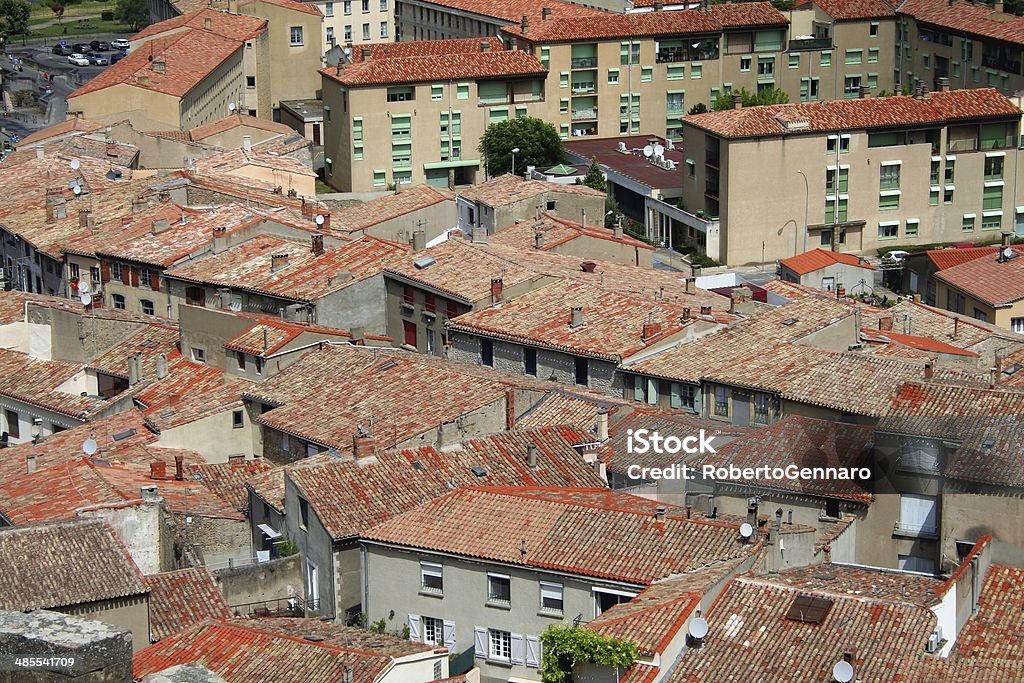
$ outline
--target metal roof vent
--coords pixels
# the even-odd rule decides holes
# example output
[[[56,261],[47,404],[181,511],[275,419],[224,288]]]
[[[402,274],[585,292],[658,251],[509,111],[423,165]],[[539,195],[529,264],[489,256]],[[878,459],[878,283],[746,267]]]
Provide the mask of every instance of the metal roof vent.
[[[436,263],[436,259],[432,256],[425,256],[418,259],[414,262],[414,267],[420,270],[425,269]]]
[[[784,320],[782,324],[785,326],[790,326],[798,322],[800,320],[797,318],[791,318]]]
[[[480,466],[476,466],[471,468],[471,472],[478,477],[482,477],[487,476],[488,473],[485,467]]]
[[[126,439],[136,434],[136,430],[133,428],[128,430],[117,433],[112,436],[112,441],[117,442]]]

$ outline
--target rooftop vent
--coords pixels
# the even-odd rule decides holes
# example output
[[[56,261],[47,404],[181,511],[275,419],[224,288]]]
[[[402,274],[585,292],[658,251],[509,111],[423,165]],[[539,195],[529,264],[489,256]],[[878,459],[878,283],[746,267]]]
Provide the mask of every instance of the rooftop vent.
[[[136,434],[136,430],[133,428],[128,430],[116,433],[112,437],[112,441],[117,442],[126,439]]]
[[[420,270],[428,268],[436,263],[436,259],[432,256],[427,256],[417,259],[414,263],[414,267]]]
[[[478,477],[486,477],[488,473],[485,467],[480,466],[476,466],[471,468],[471,472]]]
[[[786,615],[786,619],[806,623],[821,624],[833,606],[833,601],[830,599],[817,597],[809,595],[798,595],[790,607]]]
[[[791,326],[798,322],[800,320],[797,318],[791,318],[784,320],[782,324],[785,326]]]

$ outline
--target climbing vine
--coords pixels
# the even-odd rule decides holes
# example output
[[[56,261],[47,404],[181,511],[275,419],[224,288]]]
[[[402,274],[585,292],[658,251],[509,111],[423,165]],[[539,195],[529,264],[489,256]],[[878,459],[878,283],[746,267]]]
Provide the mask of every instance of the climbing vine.
[[[576,627],[552,625],[540,636],[543,647],[542,678],[543,683],[571,683],[573,666],[583,663],[592,663],[604,666],[626,669],[636,661],[638,653],[635,645],[630,642],[602,635],[592,631]]]

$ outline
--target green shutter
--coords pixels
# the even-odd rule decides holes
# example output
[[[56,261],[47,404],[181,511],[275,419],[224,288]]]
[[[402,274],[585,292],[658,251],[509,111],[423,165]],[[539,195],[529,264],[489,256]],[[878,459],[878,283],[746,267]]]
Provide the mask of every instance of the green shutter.
[[[694,396],[693,409],[696,414],[701,415],[702,413],[702,387],[697,386],[694,391]]]
[[[658,401],[658,385],[656,380],[649,378],[647,380],[647,403],[654,405],[656,405]]]

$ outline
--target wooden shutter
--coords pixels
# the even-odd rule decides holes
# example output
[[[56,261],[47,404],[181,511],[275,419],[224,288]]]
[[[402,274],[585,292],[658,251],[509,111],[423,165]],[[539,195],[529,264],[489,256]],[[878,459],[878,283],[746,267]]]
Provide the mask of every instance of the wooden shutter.
[[[126,285],[130,285],[131,279],[130,274],[132,269],[131,266],[122,265],[121,270],[121,282]]]
[[[150,284],[153,291],[160,291],[160,271],[153,269],[155,270],[150,270]]]
[[[523,634],[513,633],[511,635],[511,655],[510,659],[512,664],[523,664],[525,660],[525,653],[524,638]]]
[[[408,622],[410,634],[410,640],[416,642],[421,642],[420,615],[410,614],[408,616]]]
[[[480,627],[474,627],[474,653],[476,658],[486,658],[487,654],[487,629]]]
[[[693,408],[694,412],[698,415],[702,415],[702,406],[703,386],[698,386],[694,388],[694,399]]]
[[[111,278],[111,274],[110,263],[106,261],[100,261],[100,276],[101,282],[109,282]]]
[[[530,667],[539,667],[541,659],[541,643],[538,637],[534,636],[526,636],[526,665]]]
[[[456,645],[456,634],[454,622],[448,621],[443,621],[443,636],[444,644],[450,648],[454,648]]]
[[[140,269],[133,266],[129,266],[128,268],[130,283],[131,286],[135,287],[139,287],[140,277]]]
[[[202,286],[197,289],[199,290],[198,305],[205,308],[206,302],[206,290]]]

